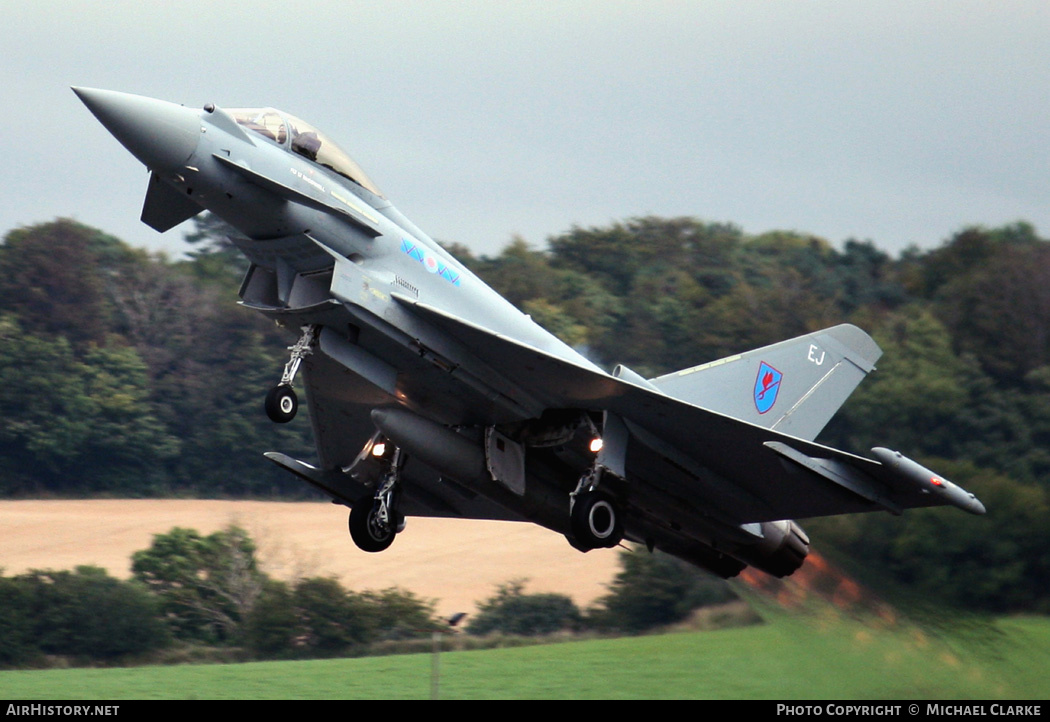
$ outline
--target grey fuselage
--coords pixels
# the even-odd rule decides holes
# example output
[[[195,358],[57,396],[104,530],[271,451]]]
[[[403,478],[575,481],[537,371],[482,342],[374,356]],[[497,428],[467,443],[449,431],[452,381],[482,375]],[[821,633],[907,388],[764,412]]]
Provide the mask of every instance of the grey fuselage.
[[[808,552],[808,538],[791,518],[952,504],[975,514],[985,513],[976,497],[894,451],[876,448],[877,462],[823,446],[812,441],[882,354],[876,343],[858,328],[845,324],[650,380],[620,366],[609,375],[512,306],[400,213],[334,141],[300,119],[270,108],[195,110],[142,96],[76,87],[76,94],[115,137],[152,171],[141,220],[162,232],[207,209],[239,231],[231,239],[251,263],[240,291],[242,302],[292,330],[303,329],[283,378],[267,398],[266,410],[276,422],[292,418],[296,402],[290,386],[301,361],[320,465],[316,466],[271,451],[268,458],[351,508],[351,535],[368,552],[389,544],[403,514],[531,521],[562,533],[580,550],[613,546],[623,537],[659,548],[727,577],[750,564],[781,577],[799,569]],[[370,507],[380,525],[355,524],[355,512]],[[399,449],[393,457],[378,452],[388,439]],[[383,541],[367,536],[380,527],[390,534]]]
[[[396,291],[450,312],[464,319],[581,365],[596,367],[496,293],[399,212],[389,201],[359,184],[293,152],[288,145],[252,132],[231,132],[232,117],[216,107],[212,112],[197,111],[201,129],[199,143],[182,167],[195,171],[179,170],[163,179],[243,233],[239,246],[256,266],[276,271],[283,263],[293,273],[307,273],[332,266],[333,258],[321,245],[352,261],[377,283],[379,292]],[[232,168],[232,164],[248,169],[255,175],[281,183],[318,203],[314,208],[267,189]],[[364,220],[374,231],[366,233],[354,218]]]

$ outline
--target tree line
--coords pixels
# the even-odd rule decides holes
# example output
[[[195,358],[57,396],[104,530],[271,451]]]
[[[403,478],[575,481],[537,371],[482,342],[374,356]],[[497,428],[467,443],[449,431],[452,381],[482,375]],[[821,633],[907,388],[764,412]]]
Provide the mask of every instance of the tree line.
[[[900,518],[874,514],[806,522],[819,546],[946,602],[978,609],[1047,611],[1050,600],[1050,525],[1045,524],[1050,482],[1050,244],[1030,224],[963,228],[932,249],[910,248],[893,257],[870,241],[847,240],[840,248],[814,235],[781,231],[750,235],[733,225],[685,218],[638,218],[594,228],[575,227],[535,249],[517,238],[496,256],[477,256],[455,243],[447,245],[462,262],[544,326],[606,367],[620,361],[651,377],[843,322],[853,322],[873,335],[885,352],[877,371],[866,380],[818,440],[864,455],[875,444],[899,449],[977,493],[990,509],[987,517],[973,518],[945,509],[910,511]],[[279,377],[290,341],[259,315],[234,306],[243,262],[225,241],[220,221],[202,215],[189,238],[195,250],[188,259],[174,261],[137,250],[102,232],[65,219],[10,231],[0,246],[0,491],[4,496],[171,495],[278,497],[311,494],[300,482],[260,459],[260,452],[274,448],[307,460],[314,454],[305,413],[288,426],[271,425],[260,410],[262,395]]]
[[[254,541],[243,529],[232,525],[208,535],[183,527],[155,536],[151,546],[132,555],[132,579],[120,581],[98,567],[82,566],[71,571],[35,570],[9,577],[0,574],[0,667],[47,666],[57,663],[106,664],[320,658],[417,651],[437,633],[450,633],[449,622],[436,616],[434,604],[400,588],[359,592],[348,590],[334,577],[303,577],[290,582],[269,577],[261,568]],[[523,580],[502,585],[463,626],[471,637],[504,635],[532,638],[563,632],[635,633],[681,621],[694,609],[735,599],[728,586],[669,556],[621,553],[622,570],[610,587],[610,593],[591,608],[583,611],[565,594],[526,594]]]
[[[281,377],[288,341],[265,319],[236,307],[237,270],[215,255],[174,262],[130,247],[114,237],[67,219],[8,232],[0,251],[0,493],[6,496],[103,494],[135,497],[187,494],[211,497],[246,495],[261,497],[303,495],[303,486],[270,464],[258,463],[261,451],[279,449],[309,457],[312,452],[308,421],[278,428],[260,413],[262,394]]]

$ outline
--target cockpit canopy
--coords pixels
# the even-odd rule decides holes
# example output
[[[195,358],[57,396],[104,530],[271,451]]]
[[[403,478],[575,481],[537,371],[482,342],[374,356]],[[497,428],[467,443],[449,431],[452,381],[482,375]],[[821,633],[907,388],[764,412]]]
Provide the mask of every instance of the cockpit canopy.
[[[238,124],[302,156],[351,180],[377,196],[383,197],[382,193],[357,164],[325,134],[300,119],[272,108],[234,108],[226,110]]]

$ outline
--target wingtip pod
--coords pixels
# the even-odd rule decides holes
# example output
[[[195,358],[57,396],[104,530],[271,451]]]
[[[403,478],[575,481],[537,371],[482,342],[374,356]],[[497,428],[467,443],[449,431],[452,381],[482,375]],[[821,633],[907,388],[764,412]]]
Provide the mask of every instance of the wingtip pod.
[[[925,493],[933,494],[941,498],[944,502],[976,515],[982,515],[986,513],[984,505],[976,496],[897,451],[881,447],[874,447],[871,452],[884,467],[893,472],[900,478],[918,487]]]

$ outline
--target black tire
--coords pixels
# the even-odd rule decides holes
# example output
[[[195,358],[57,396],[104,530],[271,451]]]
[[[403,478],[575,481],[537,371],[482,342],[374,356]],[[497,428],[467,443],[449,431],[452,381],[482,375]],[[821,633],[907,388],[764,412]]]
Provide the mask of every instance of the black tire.
[[[270,390],[265,401],[265,409],[268,416],[274,423],[288,423],[295,417],[298,409],[298,401],[297,396],[292,388],[286,385],[278,385]]]
[[[611,548],[620,543],[624,534],[620,511],[614,499],[609,495],[599,491],[593,491],[578,495],[575,500],[570,519],[573,536],[580,546],[588,548]]]
[[[351,508],[349,519],[349,529],[351,537],[356,545],[362,550],[371,553],[380,552],[388,548],[392,544],[397,532],[397,528],[387,529],[380,527],[375,517],[375,506],[366,498]]]

